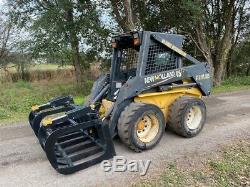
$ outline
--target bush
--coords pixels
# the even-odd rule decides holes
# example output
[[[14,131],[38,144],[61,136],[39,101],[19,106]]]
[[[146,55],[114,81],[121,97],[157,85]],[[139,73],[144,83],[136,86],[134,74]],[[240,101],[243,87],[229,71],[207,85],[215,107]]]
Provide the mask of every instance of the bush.
[[[234,76],[236,77],[231,77],[224,81],[223,81],[222,85],[235,85],[235,86],[239,85],[243,85],[245,86],[250,85],[250,76],[240,76],[242,77],[238,76]]]
[[[215,87],[214,86],[213,92],[216,93],[222,92],[237,91],[241,89],[246,89],[250,88],[250,76],[241,76],[243,77],[237,76],[238,77],[234,76],[236,77],[231,77],[227,79],[222,82],[221,86]]]

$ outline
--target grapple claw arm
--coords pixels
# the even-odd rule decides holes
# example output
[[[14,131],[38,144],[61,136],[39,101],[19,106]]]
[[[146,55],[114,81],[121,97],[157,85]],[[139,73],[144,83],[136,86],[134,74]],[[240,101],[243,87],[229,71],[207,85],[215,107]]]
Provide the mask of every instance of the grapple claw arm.
[[[49,102],[51,106],[56,107],[60,106],[64,105],[62,106],[69,104],[74,104],[74,101],[72,96],[61,96],[63,97],[58,97],[50,100]]]
[[[65,96],[63,97],[58,97],[51,100],[48,103],[38,106],[32,108],[35,109],[31,111],[29,115],[29,122],[32,128],[36,135],[37,135],[39,129],[41,125],[40,124],[43,119],[47,116],[63,112],[67,112],[67,111],[75,109],[77,106],[78,105],[74,105],[74,102],[72,96]]]

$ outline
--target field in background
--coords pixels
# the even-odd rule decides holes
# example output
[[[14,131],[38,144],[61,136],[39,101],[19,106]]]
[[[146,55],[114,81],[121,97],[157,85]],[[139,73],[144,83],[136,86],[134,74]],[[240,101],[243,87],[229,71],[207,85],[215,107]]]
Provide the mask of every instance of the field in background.
[[[47,80],[49,81],[52,80],[73,79],[75,78],[75,74],[74,67],[70,65],[65,65],[63,66],[55,64],[36,64],[28,65],[24,70],[22,73],[17,71],[17,66],[16,66],[10,64],[6,69],[0,69],[0,81],[1,83],[12,82],[17,82],[21,80],[32,82]],[[99,74],[100,74],[99,67],[99,63],[92,63],[89,69],[83,70],[85,76],[82,78],[92,80],[96,79]]]
[[[73,77],[74,77],[74,71],[73,66],[68,65],[64,66],[59,66],[55,64],[35,64],[29,65],[24,69],[23,73],[19,72],[18,72],[17,68],[18,67],[11,64],[5,69],[0,69],[0,81],[1,83],[12,82],[16,82],[20,80],[24,80],[30,82],[45,80],[60,79],[65,78],[69,79]]]
[[[75,68],[71,65],[66,65],[60,66],[59,64],[59,66],[56,64],[35,64],[37,65],[32,65],[28,68],[32,71],[33,70],[51,70],[66,69],[73,69]]]
[[[71,65],[63,65],[63,66],[56,64],[30,64],[32,65],[27,65],[28,70],[32,71],[35,70],[50,70],[67,69],[73,69],[73,66]],[[7,67],[7,69],[8,71],[13,73],[17,72],[17,69],[15,65],[11,64],[10,63]],[[0,69],[0,74],[3,74],[4,72],[4,70],[2,69]]]

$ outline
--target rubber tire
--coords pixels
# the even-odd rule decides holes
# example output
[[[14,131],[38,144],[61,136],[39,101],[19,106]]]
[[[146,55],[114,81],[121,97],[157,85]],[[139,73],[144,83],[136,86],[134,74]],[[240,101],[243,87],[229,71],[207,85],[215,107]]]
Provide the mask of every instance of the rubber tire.
[[[177,134],[184,137],[189,138],[193,137],[199,134],[203,128],[206,120],[206,108],[205,104],[201,99],[192,97],[184,96],[183,96],[179,98],[170,106],[168,118],[168,125],[170,128],[172,130]],[[186,111],[187,112],[193,105],[197,105],[200,107],[202,114],[202,118],[198,128],[194,129],[189,129],[185,122]]]
[[[164,132],[165,128],[165,121],[164,116],[162,112],[157,106],[149,104],[139,103],[131,103],[131,104],[127,106],[123,112],[122,112],[118,121],[118,134],[122,142],[135,152],[140,152],[143,150],[150,149],[154,147],[160,140]],[[159,122],[159,130],[156,136],[151,142],[145,143],[139,140],[136,133],[135,126],[136,126],[138,121],[145,113],[154,113],[157,118]]]

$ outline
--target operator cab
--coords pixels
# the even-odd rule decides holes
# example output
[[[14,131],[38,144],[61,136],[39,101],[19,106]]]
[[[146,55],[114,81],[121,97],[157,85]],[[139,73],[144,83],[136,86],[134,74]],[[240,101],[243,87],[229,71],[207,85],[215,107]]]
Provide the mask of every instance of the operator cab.
[[[141,43],[142,39],[142,32],[129,32],[131,33],[127,33],[117,36],[113,37],[112,40],[113,56],[111,68],[111,88],[109,96],[109,99],[113,101],[115,100],[120,88],[121,88],[123,84],[127,82],[127,80],[131,78],[136,76],[137,67],[138,63],[139,56]]]
[[[173,51],[167,48],[158,42],[150,39],[153,34],[158,34],[160,33],[148,32],[131,32],[116,36],[112,38],[113,55],[111,69],[111,87],[108,99],[114,102],[116,98],[122,85],[127,82],[127,80],[137,76],[149,75],[170,70],[179,68],[181,65],[181,60],[180,56]],[[164,34],[160,34],[163,38],[173,43],[180,48],[182,48],[183,36],[177,35],[162,33]]]
[[[115,73],[114,74],[113,80],[118,81],[125,82],[131,77],[137,76],[136,75],[137,64],[139,55],[141,40],[139,34],[140,33],[128,33],[118,36],[114,37],[112,40],[112,48],[114,49],[114,53],[112,65],[112,69]]]

